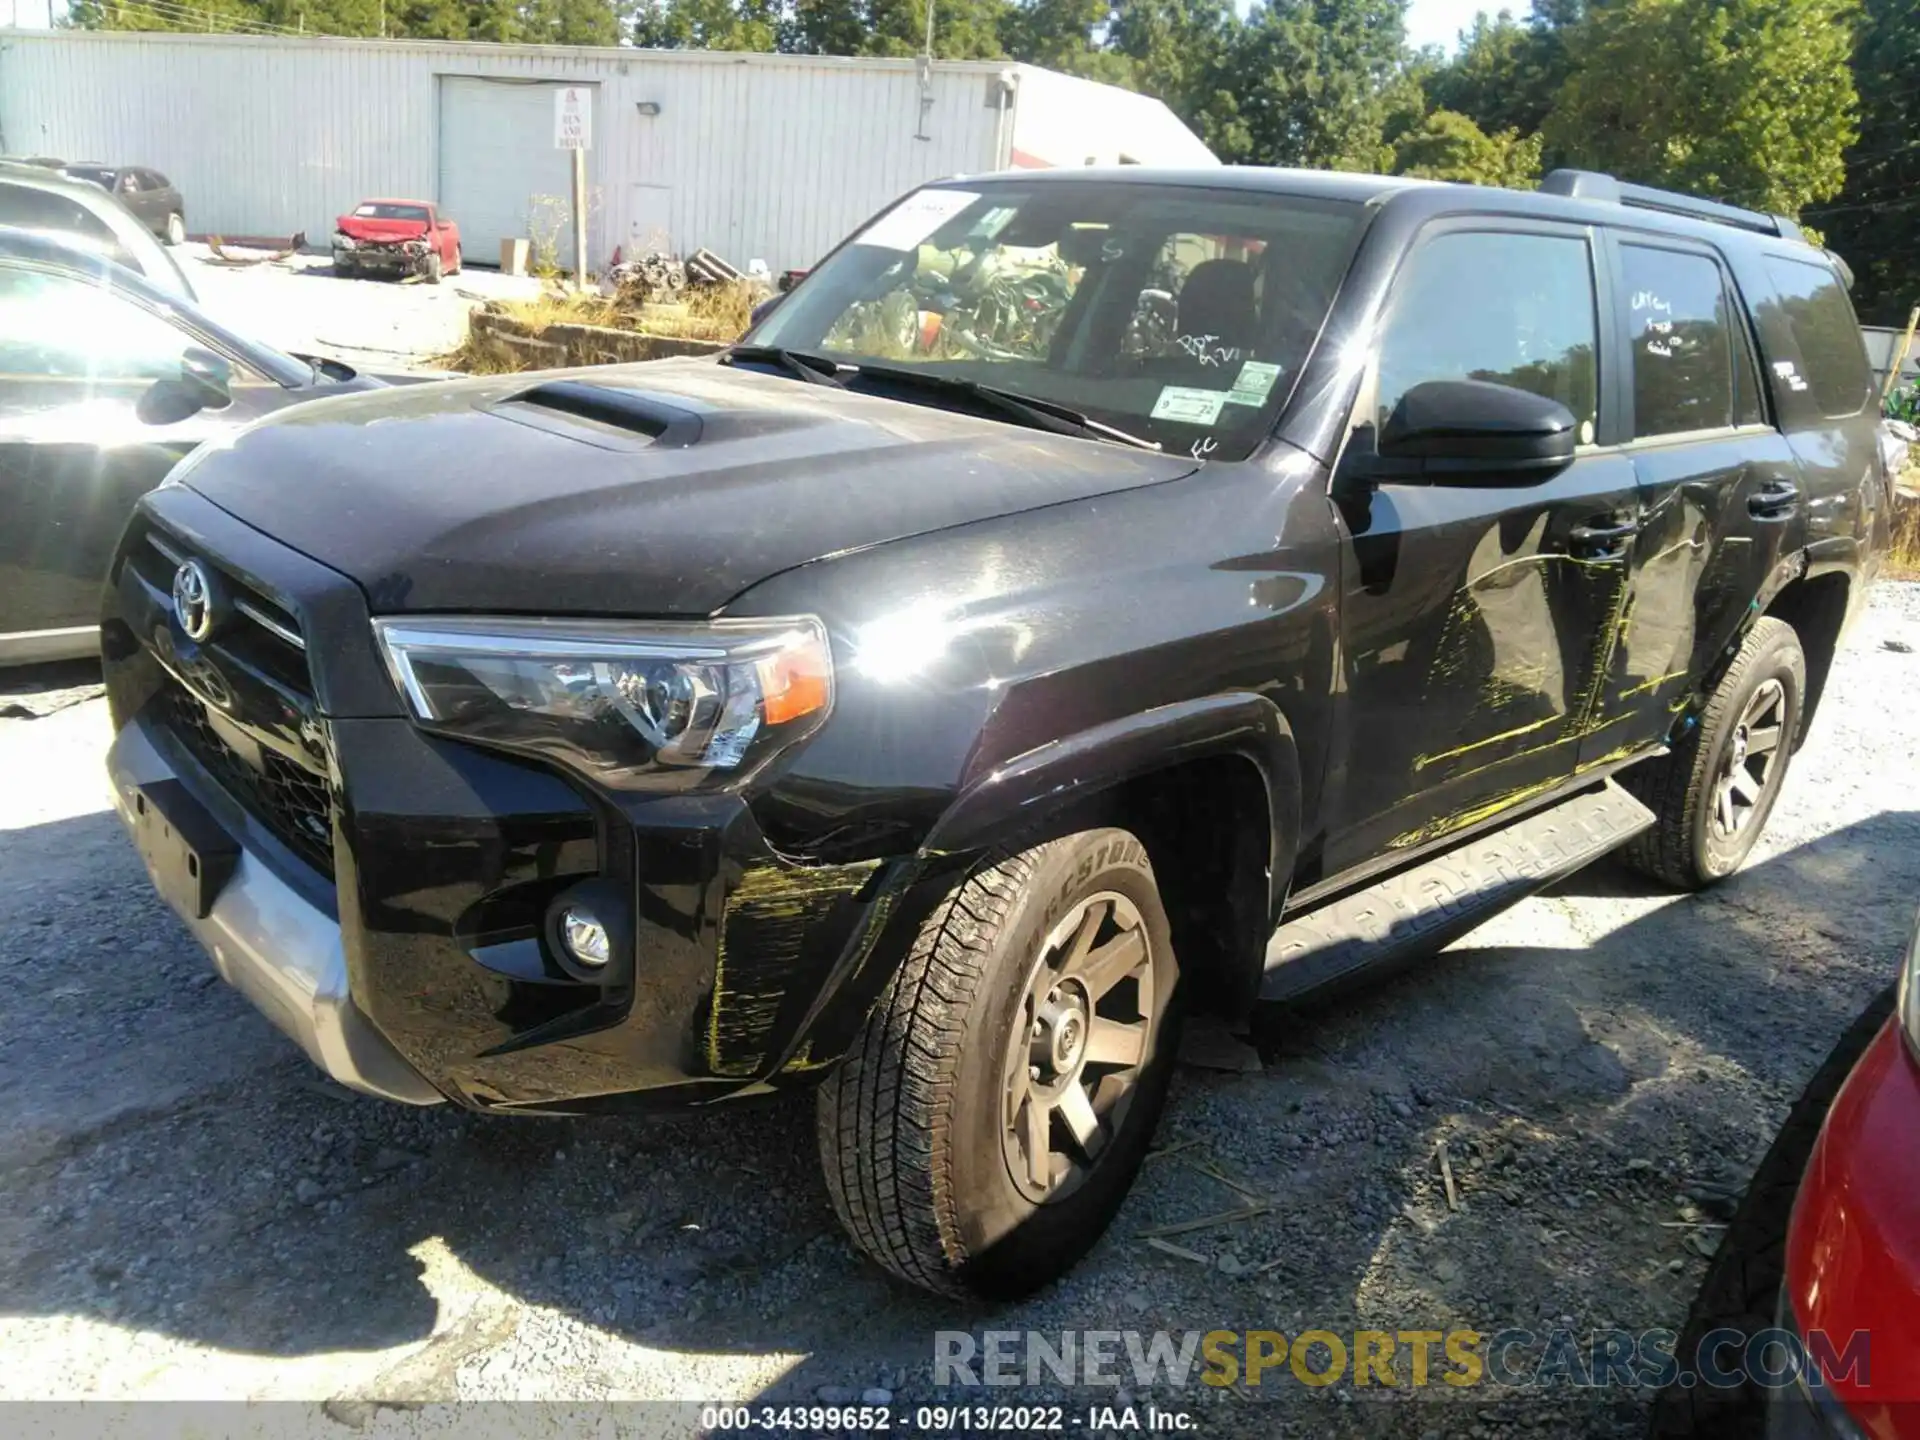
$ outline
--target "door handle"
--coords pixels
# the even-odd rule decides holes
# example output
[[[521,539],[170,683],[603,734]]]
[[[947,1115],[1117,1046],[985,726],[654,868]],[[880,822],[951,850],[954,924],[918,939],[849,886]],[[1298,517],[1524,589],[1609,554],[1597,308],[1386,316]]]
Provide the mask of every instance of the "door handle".
[[[1569,533],[1570,550],[1591,554],[1597,557],[1612,558],[1623,552],[1625,543],[1641,529],[1638,519],[1608,523],[1590,523],[1573,526]]]
[[[1764,520],[1780,520],[1790,517],[1797,509],[1799,492],[1796,486],[1785,480],[1768,481],[1759,491],[1748,497],[1748,511],[1754,518]]]

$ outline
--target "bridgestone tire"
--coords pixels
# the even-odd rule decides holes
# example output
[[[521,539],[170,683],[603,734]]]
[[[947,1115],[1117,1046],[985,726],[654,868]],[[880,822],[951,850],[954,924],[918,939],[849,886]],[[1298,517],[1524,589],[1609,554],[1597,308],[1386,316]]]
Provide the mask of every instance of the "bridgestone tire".
[[[957,884],[928,917],[848,1055],[817,1094],[817,1138],[827,1186],[838,1217],[860,1249],[899,1278],[944,1294],[1013,1298],[1036,1291],[1069,1269],[1094,1245],[1120,1206],[1146,1152],[1165,1097],[1178,1040],[1181,991],[1166,918],[1144,846],[1126,830],[1102,829],[1076,833],[988,863]],[[1025,1002],[1048,936],[1078,905],[1102,893],[1119,894],[1136,909],[1150,948],[1154,1003],[1138,1079],[1103,1151],[1072,1190],[1035,1203],[1014,1183],[1002,1142],[1012,1044],[1028,1045]]]
[[[1762,616],[1754,624],[1705,705],[1698,724],[1666,756],[1634,766],[1621,777],[1626,788],[1657,814],[1656,824],[1621,850],[1621,860],[1633,869],[1684,890],[1698,891],[1721,881],[1738,869],[1759,837],[1782,787],[1801,722],[1806,686],[1806,662],[1793,627],[1776,618]],[[1784,733],[1755,810],[1734,835],[1720,836],[1714,828],[1715,785],[1749,701],[1768,680],[1778,680],[1785,691]]]

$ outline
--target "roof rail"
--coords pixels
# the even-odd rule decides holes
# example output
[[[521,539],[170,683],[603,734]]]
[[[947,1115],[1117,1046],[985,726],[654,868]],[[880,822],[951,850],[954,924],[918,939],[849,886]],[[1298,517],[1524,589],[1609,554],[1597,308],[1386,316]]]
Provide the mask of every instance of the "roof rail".
[[[1542,193],[1600,201],[1708,221],[1795,241],[1805,239],[1798,224],[1789,217],[1744,209],[1701,197],[1621,181],[1606,173],[1571,169],[1555,169],[1544,178],[1540,186]]]

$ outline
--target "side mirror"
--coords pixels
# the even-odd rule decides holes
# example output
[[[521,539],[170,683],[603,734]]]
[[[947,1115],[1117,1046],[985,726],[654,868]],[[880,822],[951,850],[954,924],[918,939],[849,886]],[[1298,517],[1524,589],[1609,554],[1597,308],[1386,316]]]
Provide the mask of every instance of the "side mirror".
[[[226,408],[231,402],[232,366],[227,360],[212,351],[196,346],[187,348],[182,354],[179,375],[158,380],[142,394],[136,406],[136,412],[141,422],[153,425],[167,425],[180,422],[204,410]]]
[[[1483,381],[1433,381],[1416,385],[1406,392],[1379,430],[1377,452],[1383,461],[1416,461],[1420,477],[1433,484],[1531,483],[1567,466],[1574,459],[1579,427],[1574,415],[1561,403],[1515,387]]]
[[[202,399],[202,408],[219,409],[231,403],[232,365],[225,358],[210,350],[195,346],[187,348],[182,355],[180,381]]]

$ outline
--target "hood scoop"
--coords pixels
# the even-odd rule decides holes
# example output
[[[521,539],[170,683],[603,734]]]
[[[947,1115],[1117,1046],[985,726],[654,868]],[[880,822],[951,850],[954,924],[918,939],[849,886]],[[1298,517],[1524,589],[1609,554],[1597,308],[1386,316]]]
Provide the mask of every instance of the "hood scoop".
[[[550,381],[483,407],[498,417],[611,450],[682,449],[699,442],[704,428],[701,416],[693,410],[673,405],[647,393],[577,381]]]

